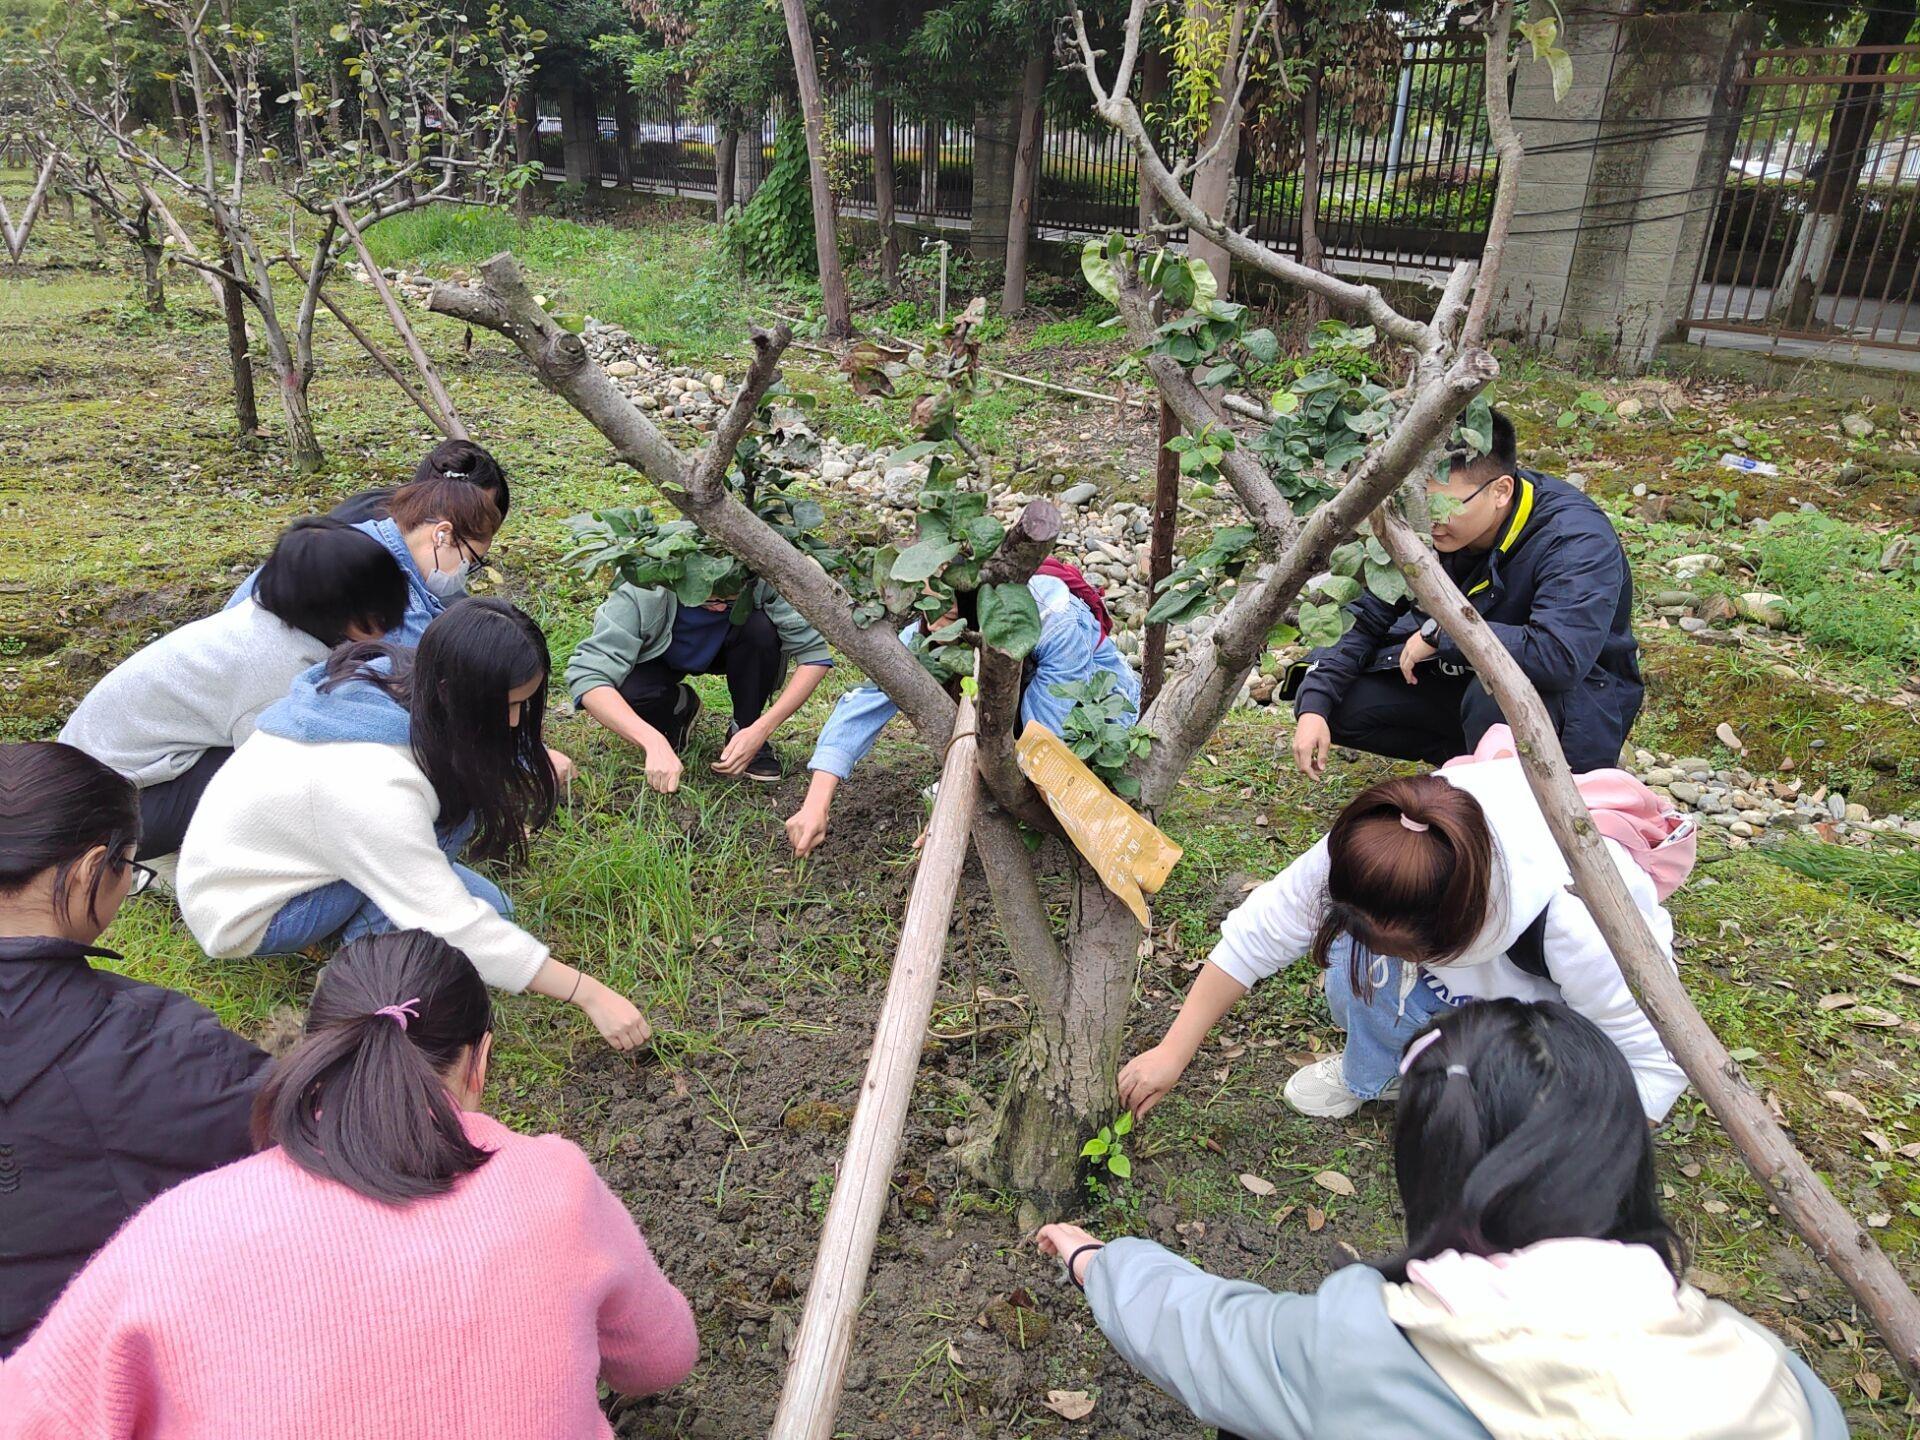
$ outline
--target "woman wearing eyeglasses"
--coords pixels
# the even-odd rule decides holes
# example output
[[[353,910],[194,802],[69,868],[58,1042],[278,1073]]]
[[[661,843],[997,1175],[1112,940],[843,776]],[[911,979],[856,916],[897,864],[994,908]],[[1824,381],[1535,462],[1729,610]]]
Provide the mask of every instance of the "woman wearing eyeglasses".
[[[390,643],[417,646],[428,624],[452,603],[465,595],[470,574],[485,564],[504,515],[489,491],[464,479],[443,475],[414,481],[391,492],[383,517],[358,522],[354,527],[381,541],[399,564],[408,584],[408,600],[403,624],[385,636]],[[238,588],[227,603],[229,609],[251,595],[260,575],[257,571]]]
[[[120,958],[95,946],[127,897],[145,887],[153,872],[132,860],[140,833],[138,792],[110,768],[68,744],[0,744],[0,1238],[0,1359],[19,1347],[75,1272],[144,1203],[181,1181],[251,1153],[248,1116],[266,1057],[183,995],[92,966],[88,957]]]

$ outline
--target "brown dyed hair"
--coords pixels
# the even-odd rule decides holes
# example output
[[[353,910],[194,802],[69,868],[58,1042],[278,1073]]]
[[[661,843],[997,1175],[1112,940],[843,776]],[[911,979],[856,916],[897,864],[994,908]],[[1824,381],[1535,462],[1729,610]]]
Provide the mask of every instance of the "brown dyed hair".
[[[1353,989],[1362,997],[1370,996],[1372,960],[1383,955],[1422,965],[1441,965],[1461,955],[1484,927],[1492,900],[1493,842],[1479,801],[1434,775],[1394,778],[1364,790],[1343,810],[1327,836],[1330,862],[1327,909],[1309,951],[1321,969],[1329,965],[1329,949],[1342,934],[1352,939]],[[1401,822],[1403,817],[1427,828],[1415,831]]]
[[[465,479],[446,477],[415,481],[398,488],[387,503],[387,515],[404,533],[431,522],[444,520],[451,525],[455,542],[491,541],[502,524],[501,513],[494,499],[481,487]]]

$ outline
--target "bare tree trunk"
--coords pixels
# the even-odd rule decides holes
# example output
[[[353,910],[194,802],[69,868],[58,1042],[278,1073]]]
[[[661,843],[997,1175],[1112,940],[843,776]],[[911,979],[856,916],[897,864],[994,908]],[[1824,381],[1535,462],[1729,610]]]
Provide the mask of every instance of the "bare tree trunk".
[[[305,475],[318,469],[325,459],[312,421],[308,395],[309,376],[289,360],[284,366],[276,355],[275,365],[279,396],[288,430],[290,459],[296,474]]]
[[[163,271],[164,248],[158,242],[150,239],[143,239],[137,243],[142,264],[144,305],[150,314],[160,315],[166,312],[165,289]]]
[[[1218,91],[1209,112],[1208,124],[1198,146],[1205,157],[1199,164],[1191,188],[1192,199],[1206,214],[1229,226],[1234,218],[1228,213],[1239,149],[1243,114],[1237,96],[1246,40],[1247,0],[1196,0],[1192,11],[1227,26],[1226,45],[1218,79]],[[1188,254],[1205,262],[1214,273],[1222,300],[1229,292],[1231,260],[1225,248],[1204,235],[1190,234],[1187,242]]]
[[[243,298],[239,286],[228,278],[220,282],[224,324],[226,328],[236,425],[242,441],[252,440],[260,429]],[[236,257],[229,244],[222,251],[222,265],[229,273],[233,272]]]
[[[631,90],[623,84],[617,89],[615,100],[616,158],[616,184],[622,190],[631,189],[634,181],[634,155],[633,151],[634,103]]]
[[[883,88],[876,87],[873,108],[873,147],[876,219],[880,239],[879,262],[881,279],[887,294],[894,294],[898,288],[898,272],[901,255],[896,226],[896,161],[894,139],[895,118],[893,96]]]
[[[1319,131],[1319,75],[1308,77],[1301,107],[1300,257],[1303,264],[1316,271],[1325,272],[1325,253],[1319,230],[1321,163]],[[1307,294],[1306,314],[1309,323],[1315,325],[1329,318],[1331,311],[1325,296],[1311,289]]]
[[[825,315],[825,336],[830,340],[845,340],[852,335],[850,303],[837,244],[837,214],[827,171],[825,115],[812,32],[806,14],[804,0],[781,0],[795,67],[807,142],[817,258]]]
[[[1129,910],[1076,855],[1068,855],[1071,910],[1062,966],[1050,976],[1031,973],[1032,957],[1011,946],[1015,966],[1034,1003],[1032,1029],[1009,1074],[991,1141],[994,1176],[1023,1197],[1023,1224],[1027,1206],[1054,1213],[1079,1209],[1082,1144],[1114,1117],[1117,1074],[1143,931]]]
[[[177,77],[170,77],[167,83],[169,96],[177,138],[183,146],[189,144],[190,131],[184,110],[183,103]]]
[[[1050,57],[1044,48],[1030,55],[1023,69],[1018,114],[1018,126],[1008,223],[1006,263],[1001,306],[1002,315],[1016,314],[1025,308],[1027,264],[1033,223],[1044,118],[1043,91]]]
[[[1168,447],[1183,431],[1171,407],[1163,400],[1159,404],[1154,501],[1150,535],[1148,587],[1149,603],[1157,596],[1158,586],[1172,573],[1178,528],[1178,455]],[[1145,625],[1142,658],[1142,691],[1140,707],[1143,713],[1158,695],[1165,676],[1167,623],[1163,621]]]
[[[723,222],[735,203],[736,173],[740,136],[738,129],[729,126],[718,131],[715,147],[715,204],[716,222]]]
[[[599,181],[597,150],[597,107],[590,87],[577,85],[561,95],[562,142],[565,177],[567,184],[591,187]]]
[[[329,57],[326,62],[329,103],[326,125],[330,141],[337,147],[344,142],[344,127],[341,112],[343,108],[339,68]]]
[[[538,101],[534,86],[530,83],[523,86],[515,99],[514,137],[515,159],[519,165],[533,164],[539,156],[538,118]],[[517,218],[524,221],[530,212],[531,183],[520,187],[514,192],[513,209]]]
[[[1151,108],[1164,100],[1170,86],[1170,65],[1167,55],[1156,45],[1149,43],[1143,51],[1141,58],[1139,107],[1143,116],[1149,116]],[[1139,229],[1142,234],[1151,235],[1154,225],[1166,214],[1146,177],[1144,164],[1136,158],[1136,182],[1138,187]]]
[[[88,213],[90,231],[96,251],[99,264],[104,268],[112,262],[113,246],[107,230],[100,206],[89,200]]]

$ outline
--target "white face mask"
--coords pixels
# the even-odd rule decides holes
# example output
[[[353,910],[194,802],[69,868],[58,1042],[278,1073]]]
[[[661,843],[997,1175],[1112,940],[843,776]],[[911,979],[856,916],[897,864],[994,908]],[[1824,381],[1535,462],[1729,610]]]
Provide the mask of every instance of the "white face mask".
[[[471,561],[455,546],[455,553],[460,557],[456,569],[445,571],[436,568],[442,544],[436,537],[435,550],[436,567],[425,575],[425,583],[429,592],[438,599],[448,600],[460,597],[466,593]]]

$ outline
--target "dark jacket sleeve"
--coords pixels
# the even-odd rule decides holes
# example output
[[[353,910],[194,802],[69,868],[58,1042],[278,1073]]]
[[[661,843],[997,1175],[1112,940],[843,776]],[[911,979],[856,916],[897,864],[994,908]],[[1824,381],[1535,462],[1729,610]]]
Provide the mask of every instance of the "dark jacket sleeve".
[[[1550,694],[1576,686],[1593,668],[1611,632],[1626,574],[1626,558],[1617,537],[1608,525],[1603,533],[1587,526],[1561,536],[1538,560],[1532,609],[1525,624],[1489,622],[1489,626],[1537,688]],[[1455,644],[1442,634],[1435,653],[1440,661],[1460,666],[1467,663]]]
[[[1313,654],[1314,666],[1301,684],[1295,698],[1295,715],[1330,715],[1355,680],[1372,659],[1397,620],[1411,608],[1407,601],[1390,604],[1366,591],[1347,607],[1354,623],[1338,642]]]
[[[265,1075],[270,1057],[241,1037],[222,1027],[212,1013],[185,996],[168,993],[161,1002],[161,1013],[147,1036],[136,1065],[150,1080],[141,1126],[126,1137],[131,1148],[155,1168],[161,1188],[193,1174],[224,1165],[252,1153],[250,1122],[254,1095]]]

